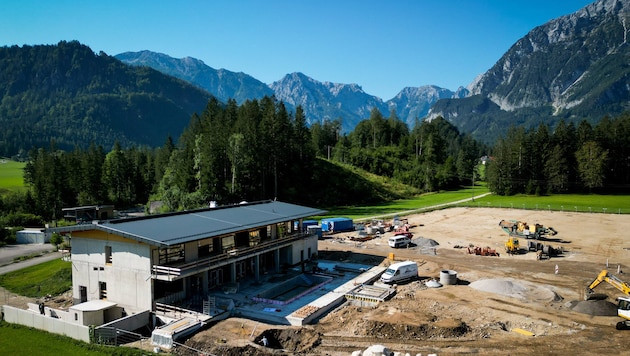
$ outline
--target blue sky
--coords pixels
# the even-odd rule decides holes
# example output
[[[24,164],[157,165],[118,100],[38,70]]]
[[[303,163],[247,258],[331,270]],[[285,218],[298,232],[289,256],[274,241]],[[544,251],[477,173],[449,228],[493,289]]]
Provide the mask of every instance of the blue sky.
[[[486,71],[519,39],[532,29],[550,20],[573,12],[593,2],[589,0],[364,0],[276,0],[244,1],[178,0],[127,1],[7,0],[0,3],[0,46],[54,44],[62,40],[78,40],[97,53],[103,51],[112,56],[127,51],[151,50],[179,58],[188,56],[200,59],[213,68],[246,73],[267,84],[279,80],[288,73],[301,72],[317,80],[338,83],[357,83],[367,93],[389,100],[405,87],[414,87],[431,84],[452,90],[468,85],[476,76]]]

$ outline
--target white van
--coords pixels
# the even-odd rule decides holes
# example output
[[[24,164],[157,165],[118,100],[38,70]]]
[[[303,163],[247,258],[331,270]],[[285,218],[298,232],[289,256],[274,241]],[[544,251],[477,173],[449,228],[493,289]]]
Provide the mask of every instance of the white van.
[[[411,239],[409,236],[405,235],[396,235],[394,236],[389,238],[388,243],[389,246],[393,248],[397,248],[406,247],[411,243]]]
[[[414,279],[418,277],[418,270],[417,263],[413,261],[405,261],[403,262],[395,263],[389,266],[386,270],[381,276],[380,281],[384,283],[393,283],[402,281]]]

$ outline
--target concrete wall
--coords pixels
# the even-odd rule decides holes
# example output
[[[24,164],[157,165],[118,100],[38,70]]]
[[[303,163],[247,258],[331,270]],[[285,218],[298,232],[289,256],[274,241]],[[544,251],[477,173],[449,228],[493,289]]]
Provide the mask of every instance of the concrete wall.
[[[73,291],[73,297],[77,303],[80,299],[80,286],[85,286],[87,290],[87,301],[99,299],[99,282],[105,282],[107,287],[107,300],[114,302],[131,314],[137,312],[151,309],[152,303],[150,246],[142,243],[116,236],[109,235],[103,236],[82,236],[78,233],[72,235]],[[110,246],[112,253],[112,263],[105,263],[105,246]]]
[[[76,320],[75,321],[74,312],[60,310],[58,309],[53,309],[48,307],[44,307],[44,315],[47,316],[63,320],[63,321],[76,324],[82,324]],[[40,314],[39,308],[38,304],[31,303],[27,303],[28,311],[33,313]]]
[[[295,265],[301,263],[301,256],[306,261],[314,254],[318,253],[318,240],[317,235],[312,235],[308,237],[300,240],[295,241],[292,245],[291,254],[292,252],[291,260],[291,264]],[[309,247],[310,249],[310,256],[309,253]],[[303,251],[303,254],[300,252]]]
[[[118,319],[106,324],[99,326],[100,327],[113,327],[129,331],[133,331],[145,326],[149,324],[151,315],[149,310],[146,310],[137,314],[131,315]]]
[[[63,335],[86,342],[90,343],[89,332],[89,327],[73,323],[68,322],[62,319],[50,317],[49,314],[44,315],[28,310],[20,309],[6,305],[2,305],[2,311],[4,316],[4,320],[10,323],[18,324],[57,334]]]
[[[198,258],[198,243],[199,242],[195,241],[194,242],[186,243],[184,246],[184,252],[185,262],[192,262],[197,260]]]

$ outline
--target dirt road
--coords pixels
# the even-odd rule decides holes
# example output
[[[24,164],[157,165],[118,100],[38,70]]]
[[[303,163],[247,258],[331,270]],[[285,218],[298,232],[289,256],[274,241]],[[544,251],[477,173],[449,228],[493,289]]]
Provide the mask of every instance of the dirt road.
[[[338,239],[320,241],[319,252],[321,258],[351,261],[382,259],[384,265],[392,262],[386,257],[393,252],[396,260],[416,260],[419,265],[420,280],[399,286],[395,297],[374,308],[345,305],[329,313],[316,324],[300,328],[275,326],[234,318],[219,323],[189,340],[191,345],[223,355],[256,355],[279,354],[322,355],[347,355],[375,344],[383,344],[395,352],[447,355],[471,354],[524,355],[538,354],[553,355],[579,354],[584,355],[627,354],[627,341],[630,331],[616,331],[615,324],[621,319],[609,313],[615,297],[621,293],[605,283],[597,291],[609,295],[608,300],[590,304],[583,301],[585,288],[606,266],[612,272],[621,271],[620,278],[630,281],[622,271],[630,270],[630,239],[626,236],[630,228],[630,216],[626,215],[533,211],[514,209],[494,209],[452,208],[408,217],[415,239],[431,240],[438,244],[435,249],[415,248],[393,250],[387,246],[385,237],[358,244]],[[509,236],[497,225],[503,219],[524,221],[552,227],[559,233],[543,242],[563,251],[559,256],[537,261],[534,251],[508,256],[503,246]],[[457,274],[457,284],[428,289],[423,281],[440,278],[442,270]],[[284,351],[261,348],[255,340],[264,332],[281,340]],[[489,247],[500,253],[500,257],[470,255],[467,246]],[[527,242],[521,239],[521,247]]]

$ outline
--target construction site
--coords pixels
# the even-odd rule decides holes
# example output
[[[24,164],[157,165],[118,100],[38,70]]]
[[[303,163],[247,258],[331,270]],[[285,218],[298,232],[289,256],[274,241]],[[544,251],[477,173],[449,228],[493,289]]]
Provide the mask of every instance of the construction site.
[[[326,232],[319,241],[317,256],[312,261],[277,274],[264,275],[260,281],[241,284],[237,291],[225,290],[215,297],[231,299],[231,314],[226,319],[207,322],[199,331],[181,340],[182,345],[166,352],[185,355],[447,355],[480,354],[508,355],[627,354],[627,339],[630,333],[622,315],[629,317],[630,289],[625,272],[630,264],[630,242],[626,236],[630,228],[629,215],[459,207],[390,219],[372,220],[357,224],[354,231]],[[384,284],[382,277],[398,265],[408,265],[414,261],[413,277]],[[5,299],[13,305],[34,302],[14,295]],[[68,303],[68,298],[58,296],[47,300],[47,305]],[[155,352],[155,345],[145,343],[137,346]],[[391,242],[406,241],[400,245]]]
[[[612,283],[600,282],[594,292],[599,296],[588,301],[588,290],[605,268],[623,282],[630,257],[630,242],[625,235],[630,228],[630,219],[628,215],[495,209],[452,208],[406,217],[412,241],[406,248],[391,248],[387,241],[395,232],[388,231],[357,239],[357,233],[339,233],[320,240],[318,260],[334,263],[386,267],[396,262],[411,260],[418,264],[418,279],[390,286],[394,290],[383,296],[383,287],[376,282],[364,287],[361,293],[378,293],[382,300],[365,302],[347,297],[324,314],[302,326],[268,323],[252,316],[234,316],[210,326],[184,342],[187,346],[218,355],[363,355],[376,345],[393,355],[431,355],[494,354],[498,355],[567,354],[593,355],[626,353],[629,330],[617,330],[617,324],[623,319],[617,315],[617,298],[626,295]],[[503,220],[527,221],[545,226],[553,226],[554,231],[536,239],[522,237],[518,252],[506,253],[506,243],[511,236],[498,224]],[[529,249],[526,241],[535,241],[558,251],[543,258],[535,251]],[[497,253],[484,255],[471,253],[476,248]],[[262,337],[269,341],[267,348],[261,344]],[[447,274],[449,282],[441,283]]]

